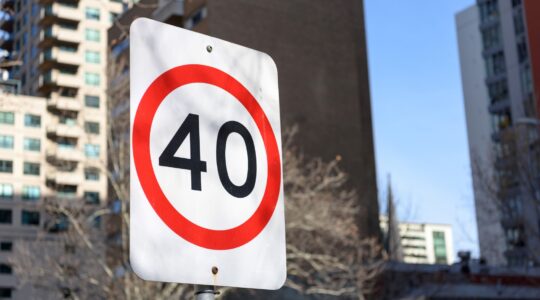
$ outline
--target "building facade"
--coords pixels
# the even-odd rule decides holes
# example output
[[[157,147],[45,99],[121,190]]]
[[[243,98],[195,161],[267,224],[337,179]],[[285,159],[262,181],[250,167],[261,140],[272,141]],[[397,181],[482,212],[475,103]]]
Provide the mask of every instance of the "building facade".
[[[398,226],[402,252],[403,256],[403,262],[414,264],[452,264],[454,260],[453,238],[451,225],[441,224],[399,222]],[[388,233],[388,218],[385,216],[380,216],[380,226],[384,236]]]
[[[48,196],[49,189],[46,184],[47,173],[45,160],[46,146],[46,125],[49,117],[46,113],[46,100],[42,98],[14,95],[1,93],[0,98],[0,299],[9,298],[24,299],[25,294],[15,290],[18,284],[14,275],[13,267],[10,262],[10,257],[13,253],[15,244],[22,239],[33,239],[38,231],[43,226],[45,221],[41,211],[41,204],[43,199]]]
[[[540,227],[538,222],[540,215],[540,184],[539,111],[540,49],[537,41],[540,33],[537,20],[540,15],[540,6],[537,1],[523,0],[479,0],[474,7],[461,12],[456,16],[467,122],[481,254],[491,263],[518,266],[538,265],[540,261],[537,249],[540,245]]]
[[[10,250],[19,238],[34,238],[39,228],[47,227],[45,217],[41,215],[39,205],[45,198],[74,199],[93,205],[106,200],[108,193],[107,177],[104,172],[107,162],[107,107],[107,30],[126,7],[125,1],[71,0],[54,1],[44,0],[13,0],[1,1],[0,32],[0,67],[2,74],[3,90],[21,95],[0,94],[0,114],[8,123],[0,124],[0,139],[4,139],[6,147],[0,150],[0,160],[7,170],[0,172],[0,187],[10,200],[1,204],[0,219],[4,216],[6,225],[0,226],[0,249],[5,241]],[[0,264],[0,297],[20,299],[28,299],[24,290],[16,291],[16,279],[11,275],[3,276]],[[0,258],[7,266],[11,273],[14,266],[9,266],[9,251],[5,251]]]

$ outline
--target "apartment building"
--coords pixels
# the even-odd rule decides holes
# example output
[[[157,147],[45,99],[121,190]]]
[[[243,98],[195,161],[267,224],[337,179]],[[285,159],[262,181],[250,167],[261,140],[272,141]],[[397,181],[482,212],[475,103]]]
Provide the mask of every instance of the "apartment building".
[[[399,235],[401,239],[401,247],[403,254],[403,262],[414,264],[446,264],[451,265],[454,261],[454,255],[452,229],[451,225],[443,224],[400,222],[398,225],[399,231]],[[388,233],[388,220],[387,216],[380,216],[380,226],[384,236]]]
[[[15,244],[19,241],[25,239],[33,239],[40,228],[44,227],[45,219],[41,211],[41,204],[44,199],[49,196],[49,190],[46,183],[48,174],[45,156],[47,149],[46,126],[50,116],[46,113],[46,100],[42,98],[0,93],[0,100],[0,299],[8,298],[25,299],[25,292],[15,291],[18,283],[13,273],[13,267],[10,262],[10,258],[13,254]]]
[[[539,136],[540,124],[539,98],[540,84],[540,52],[539,33],[540,5],[538,1],[524,0],[478,0],[475,5],[457,14],[456,18],[469,143],[481,254],[490,264],[516,266],[540,265],[540,256],[537,250],[540,246],[540,229],[538,221],[540,217],[540,144]]]
[[[11,249],[18,238],[34,238],[38,228],[47,227],[44,218],[39,212],[39,205],[44,198],[78,199],[90,205],[105,201],[108,193],[107,177],[102,171],[107,165],[107,94],[107,31],[114,21],[124,10],[128,1],[78,0],[23,0],[7,1],[0,1],[0,66],[2,77],[2,90],[13,94],[0,94],[0,144],[0,164],[0,182],[1,192],[10,201],[0,202],[0,224],[6,223],[0,227],[0,298],[26,299],[25,291],[14,291],[16,280],[12,275],[3,275],[3,270],[12,272],[13,267],[7,263],[9,252],[2,253],[2,244],[6,243],[6,249]]]

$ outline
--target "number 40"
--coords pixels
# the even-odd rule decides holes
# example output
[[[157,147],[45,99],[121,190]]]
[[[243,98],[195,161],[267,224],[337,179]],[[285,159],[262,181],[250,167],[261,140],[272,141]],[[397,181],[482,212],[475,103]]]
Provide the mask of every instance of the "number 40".
[[[228,121],[221,126],[218,132],[217,140],[216,153],[217,168],[220,181],[227,192],[233,196],[239,198],[245,197],[251,193],[254,187],[256,180],[256,154],[253,140],[247,128],[238,122],[234,121]],[[184,121],[162,153],[159,158],[159,165],[162,166],[190,170],[191,174],[191,189],[201,191],[201,172],[207,172],[206,162],[201,160],[200,153],[200,145],[199,116],[195,114],[189,114]],[[242,137],[246,145],[248,161],[247,177],[245,182],[241,185],[236,185],[231,181],[227,170],[227,166],[225,157],[227,138],[232,133],[237,133]],[[177,151],[188,135],[190,139],[190,158],[183,158],[174,156]]]

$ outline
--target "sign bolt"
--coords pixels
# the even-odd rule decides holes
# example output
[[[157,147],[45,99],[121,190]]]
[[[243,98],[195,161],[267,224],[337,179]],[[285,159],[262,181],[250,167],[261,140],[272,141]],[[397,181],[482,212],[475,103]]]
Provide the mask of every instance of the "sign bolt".
[[[218,272],[218,268],[215,266],[213,266],[211,270],[213,275],[216,275]]]
[[[206,48],[207,52],[211,53],[213,49],[212,46],[208,45]]]

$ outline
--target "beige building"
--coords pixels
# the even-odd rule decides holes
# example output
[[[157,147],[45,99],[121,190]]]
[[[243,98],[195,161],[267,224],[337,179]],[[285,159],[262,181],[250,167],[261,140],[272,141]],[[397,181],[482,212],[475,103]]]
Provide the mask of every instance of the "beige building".
[[[454,254],[452,233],[452,229],[451,225],[441,224],[419,223],[399,222],[399,229],[404,262],[409,263],[436,264],[452,264],[454,261]],[[386,216],[380,216],[380,224],[383,234],[388,233],[388,220]]]
[[[48,194],[46,183],[47,168],[45,160],[46,144],[46,124],[49,119],[46,109],[46,100],[42,98],[0,94],[0,299],[9,298],[18,294],[13,291],[17,283],[13,273],[13,268],[8,261],[13,251],[13,247],[17,240],[34,237],[37,231],[44,224],[44,219],[40,211],[40,205],[42,201]]]
[[[19,83],[19,93],[36,97],[0,93],[0,298],[24,299],[25,295],[15,291],[16,281],[12,274],[13,268],[8,263],[9,255],[17,238],[34,237],[38,228],[48,227],[45,218],[39,211],[39,204],[47,197],[70,199],[79,199],[90,205],[107,200],[107,178],[101,170],[107,165],[107,82],[106,73],[107,51],[107,30],[125,7],[124,1],[82,0],[29,0],[25,1],[0,1],[4,16],[0,22],[0,48],[7,51],[10,55],[5,58],[10,64],[1,63],[3,79]]]

